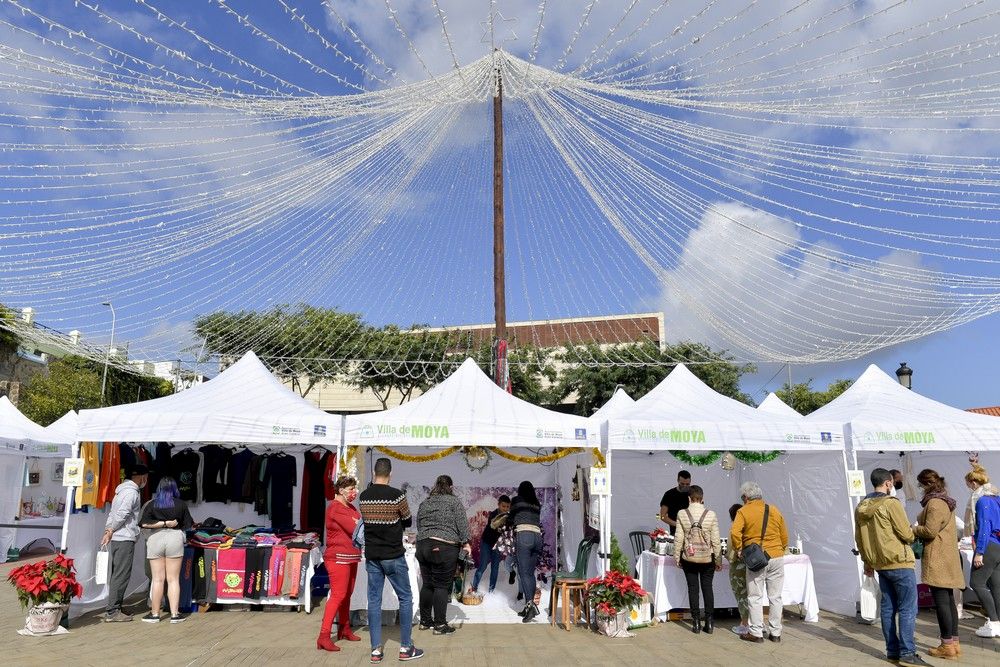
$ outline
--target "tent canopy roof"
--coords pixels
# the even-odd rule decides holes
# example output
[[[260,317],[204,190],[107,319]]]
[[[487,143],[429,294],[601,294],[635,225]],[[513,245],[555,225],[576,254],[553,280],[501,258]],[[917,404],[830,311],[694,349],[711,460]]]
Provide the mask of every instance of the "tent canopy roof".
[[[1000,420],[994,417],[967,412],[936,401],[905,388],[875,365],[870,365],[862,375],[841,395],[826,405],[805,417],[806,421],[836,421],[847,425],[852,444],[857,450],[922,450],[975,451],[1000,449]]]
[[[760,412],[793,418],[802,417],[799,413],[784,402],[772,391],[757,408]]]
[[[7,397],[3,395],[0,399],[0,451],[7,450],[31,456],[41,456],[64,457],[69,455],[69,446],[72,441],[63,436],[56,435],[29,419],[20,412]]]
[[[547,448],[552,447],[593,447],[599,444],[598,423],[584,417],[554,412],[519,399],[501,389],[483,373],[473,359],[469,358],[445,380],[417,398],[389,410],[346,417],[346,445],[408,447],[438,447],[478,445],[485,446]]]
[[[618,387],[607,402],[593,414],[591,418],[599,421],[608,419],[624,410],[628,409],[635,404],[635,400],[631,398],[623,388]]]
[[[843,443],[842,427],[834,423],[805,423],[800,416],[788,417],[759,411],[745,404],[716,392],[699,379],[684,364],[679,364],[662,382],[633,405],[608,420],[608,446],[613,449],[661,450],[666,449],[693,450],[823,450],[840,451]]]
[[[245,443],[297,443],[336,446],[340,443],[341,417],[324,412],[283,385],[260,361],[251,350],[238,361],[210,381],[169,396],[135,403],[79,412],[77,438],[81,441],[146,441]]]

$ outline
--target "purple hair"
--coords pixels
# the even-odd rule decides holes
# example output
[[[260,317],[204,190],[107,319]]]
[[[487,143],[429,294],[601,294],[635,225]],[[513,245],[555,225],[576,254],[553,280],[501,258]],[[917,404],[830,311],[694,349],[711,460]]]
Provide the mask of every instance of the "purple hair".
[[[176,483],[174,479],[168,476],[161,479],[159,483],[153,499],[153,506],[160,509],[175,507],[175,499],[179,498],[180,494]]]

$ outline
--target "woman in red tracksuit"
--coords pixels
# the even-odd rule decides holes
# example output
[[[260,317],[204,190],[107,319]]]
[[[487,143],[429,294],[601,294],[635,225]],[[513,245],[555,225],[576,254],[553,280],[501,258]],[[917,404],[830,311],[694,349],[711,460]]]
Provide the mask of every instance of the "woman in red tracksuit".
[[[337,652],[341,649],[330,639],[334,617],[338,620],[338,640],[361,641],[359,637],[350,631],[350,602],[362,553],[353,545],[352,538],[356,524],[361,520],[359,511],[352,505],[358,496],[356,480],[352,477],[342,476],[334,483],[335,497],[327,506],[325,523],[326,529],[326,545],[324,560],[330,583],[330,595],[325,606],[321,628],[317,643],[317,649]]]

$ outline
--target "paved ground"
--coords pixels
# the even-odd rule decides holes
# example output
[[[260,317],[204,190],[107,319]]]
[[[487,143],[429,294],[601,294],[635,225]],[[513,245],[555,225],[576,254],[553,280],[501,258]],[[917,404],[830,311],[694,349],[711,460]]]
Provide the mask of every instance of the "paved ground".
[[[416,643],[428,653],[419,665],[522,667],[529,665],[673,665],[692,667],[754,664],[810,666],[887,664],[882,658],[879,626],[858,625],[851,619],[823,614],[820,622],[812,625],[788,616],[783,642],[759,645],[740,642],[728,629],[733,623],[728,619],[721,620],[714,636],[694,635],[681,623],[669,623],[637,630],[635,638],[611,640],[579,627],[569,632],[540,623],[535,625],[467,625],[450,637],[436,637],[427,632],[415,632]],[[104,624],[91,615],[74,624],[69,635],[43,638],[22,637],[14,633],[23,626],[24,617],[11,587],[2,584],[0,594],[0,665],[88,665],[129,664],[160,665],[254,665],[290,661],[296,664],[368,664],[368,631],[360,630],[363,642],[339,644],[345,649],[335,654],[317,652],[314,645],[321,617],[314,613],[221,611],[198,615],[181,624],[144,624],[137,620],[126,624]],[[983,622],[978,620],[962,622],[963,664],[1000,667],[1000,640],[977,639],[972,631]],[[918,645],[922,652],[932,643],[936,628],[933,612],[922,612],[918,619]],[[394,652],[398,647],[398,628],[386,628],[388,664],[396,664]],[[0,565],[0,576],[5,581],[10,565]]]

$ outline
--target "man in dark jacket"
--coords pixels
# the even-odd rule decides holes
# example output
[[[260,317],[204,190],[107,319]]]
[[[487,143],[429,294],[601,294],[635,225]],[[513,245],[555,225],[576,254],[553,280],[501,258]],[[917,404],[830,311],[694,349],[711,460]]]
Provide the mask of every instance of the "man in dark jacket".
[[[499,536],[499,530],[503,525],[510,510],[511,498],[506,495],[501,495],[498,500],[498,507],[488,515],[487,523],[483,530],[481,538],[479,563],[472,584],[472,590],[477,591],[483,574],[489,564],[491,565],[489,591],[493,592],[496,586],[500,567],[501,555],[496,546]]]

